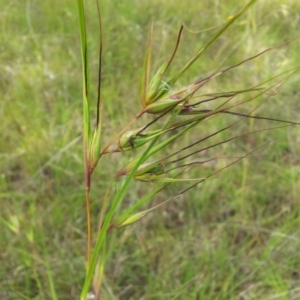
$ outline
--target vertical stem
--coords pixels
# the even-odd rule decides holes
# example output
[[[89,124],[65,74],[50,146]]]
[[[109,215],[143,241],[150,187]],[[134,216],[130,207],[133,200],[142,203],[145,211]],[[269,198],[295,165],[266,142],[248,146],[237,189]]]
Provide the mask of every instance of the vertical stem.
[[[86,190],[86,208],[87,226],[87,266],[88,266],[90,262],[91,250],[91,218],[90,201],[90,190]]]
[[[87,228],[87,271],[90,263],[91,253],[91,242],[92,238],[91,233],[91,216],[90,193],[91,177],[92,171],[91,173],[90,166],[87,154],[85,152],[85,186],[86,190],[85,194],[86,204],[86,208]]]
[[[100,297],[102,285],[104,274],[105,258],[106,260],[105,254],[106,256],[106,237],[103,243],[101,254],[98,264],[97,276],[95,282],[94,286],[95,294],[95,300],[100,300]]]

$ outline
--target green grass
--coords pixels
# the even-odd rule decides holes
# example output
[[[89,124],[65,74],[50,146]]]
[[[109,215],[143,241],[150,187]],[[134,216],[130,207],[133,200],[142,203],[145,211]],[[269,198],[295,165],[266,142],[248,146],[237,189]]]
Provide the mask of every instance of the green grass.
[[[81,133],[82,122],[80,45],[76,2],[68,0],[60,1],[30,1],[4,0],[0,14],[0,163],[1,167],[0,182],[0,299],[22,299],[20,292],[32,299],[78,299],[85,275],[86,228]],[[273,142],[200,186],[156,211],[132,226],[112,231],[108,247],[106,273],[103,299],[296,299],[300,297],[299,283],[300,273],[299,196],[300,192],[299,169],[300,164],[299,127],[292,126],[244,137],[199,155],[199,159],[205,159],[217,154],[229,156],[243,156],[269,141]],[[104,31],[103,96],[110,101],[106,111],[103,130],[105,140],[118,131],[139,109],[138,89],[151,21],[154,21],[153,63],[156,68],[171,54],[179,27],[182,22],[190,29],[196,31],[212,27],[223,22],[241,6],[240,0],[214,2],[190,0],[181,4],[176,1],[126,1],[126,5],[115,1],[104,1],[102,14]],[[185,75],[179,84],[188,84],[197,78],[206,76],[221,66],[228,66],[296,36],[300,5],[297,0],[261,1],[235,23]],[[284,71],[300,65],[299,44],[298,40],[275,50],[213,81],[205,89],[209,92],[244,89],[264,81]],[[257,110],[257,114],[299,122],[299,72],[282,86],[279,94],[272,97]],[[132,155],[127,153],[124,158],[117,154],[102,161],[101,168],[95,170],[92,192],[93,218],[99,218],[102,201],[109,178],[107,173],[114,174]],[[212,35],[213,30],[196,35],[185,33],[173,67],[180,68]],[[94,4],[88,6],[88,34],[92,53],[91,68],[96,79],[98,37],[97,19]],[[217,141],[250,131],[276,126],[267,121],[245,120],[218,137]],[[189,136],[191,140],[198,138],[239,119],[225,114],[213,122],[205,122]],[[138,183],[132,186],[122,206],[126,208],[153,186]],[[211,173],[230,160],[222,159],[193,170],[195,177]],[[181,183],[177,188],[168,189],[153,200],[152,205],[156,204],[185,187]],[[243,111],[248,113],[259,102],[246,104]],[[177,141],[172,147],[180,147]]]

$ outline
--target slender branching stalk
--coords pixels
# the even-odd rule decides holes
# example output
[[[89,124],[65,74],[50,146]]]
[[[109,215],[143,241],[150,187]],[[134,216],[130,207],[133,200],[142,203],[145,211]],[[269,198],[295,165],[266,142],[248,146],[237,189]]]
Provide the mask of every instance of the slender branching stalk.
[[[234,90],[209,94],[205,93],[201,94],[201,88],[217,77],[270,51],[289,44],[292,40],[265,50],[225,69],[213,72],[205,78],[194,82],[189,85],[182,87],[177,86],[178,79],[193,65],[228,28],[254,4],[257,0],[252,0],[235,15],[231,17],[203,47],[179,70],[170,75],[170,68],[177,52],[185,26],[181,26],[172,52],[169,59],[161,65],[152,78],[150,78],[151,72],[153,25],[151,26],[149,41],[142,70],[140,89],[140,98],[141,108],[123,128],[103,147],[101,135],[105,103],[101,96],[101,89],[102,59],[103,49],[101,15],[99,5],[96,1],[99,23],[99,64],[97,96],[96,102],[97,108],[95,129],[91,124],[91,107],[89,73],[89,58],[84,0],[77,0],[78,6],[81,41],[83,76],[83,136],[86,202],[87,232],[87,265],[86,275],[81,294],[81,300],[86,300],[91,292],[95,300],[101,298],[101,288],[105,275],[106,249],[109,237],[108,233],[112,230],[133,224],[152,211],[192,189],[204,181],[215,179],[218,173],[232,165],[258,151],[261,147],[242,156],[235,157],[231,163],[205,177],[195,178],[188,178],[184,176],[192,169],[212,160],[222,159],[227,156],[221,154],[202,161],[192,160],[195,155],[201,152],[232,141],[238,138],[268,130],[278,129],[287,126],[300,124],[296,122],[277,119],[271,116],[261,116],[253,113],[261,104],[280,91],[282,85],[293,75],[299,71],[299,67],[282,73],[263,83],[243,90]],[[125,151],[131,151],[135,157],[116,173],[108,187],[103,203],[97,235],[92,245],[92,229],[90,192],[93,172],[103,156]],[[188,134],[193,128],[206,125],[221,115],[234,116],[240,118],[227,126],[210,134],[204,135],[199,139],[188,144],[164,156],[164,149]],[[256,130],[235,136],[207,146],[202,145],[203,141],[208,141],[222,132],[228,130],[246,118],[284,123],[283,125]],[[159,184],[153,191],[140,198],[130,207],[116,214],[117,209],[122,202],[133,180],[137,180],[145,183],[152,182]],[[156,206],[140,211],[141,207],[168,186],[184,181],[188,186],[179,193],[169,198]],[[249,112],[235,110],[258,98],[262,99],[259,104]],[[113,197],[109,194],[110,187],[121,175],[125,178]],[[142,118],[146,114],[153,115],[153,120],[146,122],[142,127],[134,128],[136,121]],[[208,110],[202,107],[203,103],[217,104]],[[154,154],[162,154],[159,159],[153,160]],[[236,101],[239,96],[243,100]],[[135,155],[136,148],[140,152]]]

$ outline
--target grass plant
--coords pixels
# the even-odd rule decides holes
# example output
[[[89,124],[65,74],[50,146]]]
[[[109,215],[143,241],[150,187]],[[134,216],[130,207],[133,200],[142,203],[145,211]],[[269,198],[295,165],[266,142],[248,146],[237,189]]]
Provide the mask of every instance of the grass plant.
[[[299,275],[299,234],[298,175],[299,157],[297,145],[298,123],[297,84],[299,77],[296,29],[295,2],[269,4],[251,1],[244,6],[234,1],[225,4],[215,3],[212,8],[192,0],[190,7],[152,1],[136,5],[113,1],[100,5],[77,1],[80,24],[83,76],[83,135],[81,135],[81,108],[78,101],[80,73],[79,54],[77,33],[74,29],[78,21],[74,1],[65,0],[63,5],[46,1],[36,6],[28,0],[24,5],[11,1],[2,13],[2,36],[4,49],[0,54],[3,64],[1,113],[3,117],[1,144],[4,150],[2,155],[1,200],[4,208],[0,215],[3,232],[0,242],[2,263],[0,294],[2,299],[77,299],[81,292],[81,299],[162,299],[297,299],[299,292],[296,285]],[[14,30],[19,34],[22,42],[8,38]],[[83,163],[85,172],[85,192],[81,187]],[[83,138],[84,156],[82,161],[79,141]],[[16,17],[21,6],[26,13],[22,18]],[[201,27],[210,29],[191,33]],[[49,31],[49,24],[53,24],[53,32]],[[200,19],[194,14],[203,12]],[[53,43],[63,48],[50,47]]]

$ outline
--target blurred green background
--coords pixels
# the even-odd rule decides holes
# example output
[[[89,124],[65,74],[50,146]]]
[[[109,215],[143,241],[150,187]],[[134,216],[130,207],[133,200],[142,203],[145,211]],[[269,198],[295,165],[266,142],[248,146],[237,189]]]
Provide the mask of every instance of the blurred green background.
[[[85,247],[86,232],[81,133],[82,121],[82,88],[80,46],[76,1],[66,0],[2,0],[0,15],[0,145],[0,299],[6,299],[47,299],[78,299],[85,274]],[[210,180],[151,214],[137,224],[111,232],[103,299],[241,299],[300,299],[300,215],[299,197],[300,193],[300,130],[296,125],[276,130],[266,131],[223,145],[215,152],[206,152],[200,155],[202,160],[216,154],[231,156],[243,156],[269,141],[274,141],[248,158],[218,174],[218,178]],[[154,22],[153,71],[171,54],[179,27],[183,23],[192,31],[210,30],[195,34],[184,32],[178,55],[173,63],[175,71],[197,52],[220,26],[246,2],[234,0],[209,1],[105,0],[101,4],[104,36],[103,95],[107,101],[104,129],[105,140],[122,128],[140,108],[138,95],[142,65],[151,22]],[[265,49],[281,43],[299,34],[300,2],[296,0],[272,1],[260,1],[235,23],[184,76],[178,84],[186,84],[212,73],[220,67],[234,64]],[[295,40],[213,81],[207,88],[208,93],[250,88],[300,64],[299,41]],[[278,93],[266,101],[258,110],[257,114],[299,122],[299,89],[300,75],[298,71],[283,85]],[[95,229],[107,183],[113,175],[133,154],[108,156],[95,173],[92,194],[92,203]],[[93,83],[96,88],[98,41],[98,22],[94,1],[87,1],[87,18]],[[238,134],[279,125],[268,122],[247,119],[219,136],[221,140]],[[232,116],[221,116],[196,130],[191,137],[208,134],[237,119]],[[129,191],[123,205],[128,206],[154,186],[136,183]],[[201,176],[225,165],[226,161],[220,160],[214,165],[208,165],[194,170],[192,176]],[[157,204],[186,185],[181,185],[158,195],[149,206]],[[245,106],[243,112],[248,112],[260,103],[256,99]],[[179,141],[174,147],[180,147]]]

